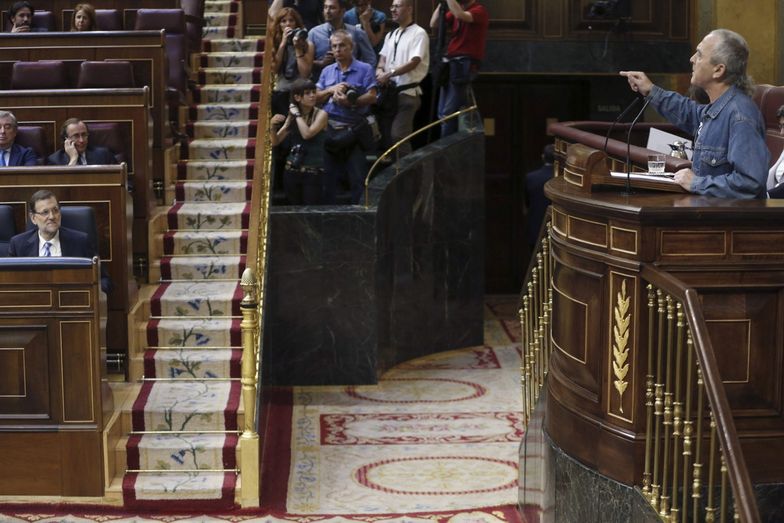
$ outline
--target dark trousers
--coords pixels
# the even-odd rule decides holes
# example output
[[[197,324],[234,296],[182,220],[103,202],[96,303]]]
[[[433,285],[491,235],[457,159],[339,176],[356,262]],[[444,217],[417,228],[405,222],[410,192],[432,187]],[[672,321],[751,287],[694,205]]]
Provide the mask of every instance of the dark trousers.
[[[321,203],[322,199],[322,173],[318,170],[313,169],[297,170],[286,168],[283,179],[284,190],[286,195],[287,200],[290,205],[317,205]]]
[[[350,151],[337,154],[325,152],[324,159],[324,203],[329,205],[337,203],[337,189],[339,181],[347,180],[350,188],[352,204],[357,204],[361,201],[364,190],[364,183],[368,170],[365,153],[358,144],[351,147]]]

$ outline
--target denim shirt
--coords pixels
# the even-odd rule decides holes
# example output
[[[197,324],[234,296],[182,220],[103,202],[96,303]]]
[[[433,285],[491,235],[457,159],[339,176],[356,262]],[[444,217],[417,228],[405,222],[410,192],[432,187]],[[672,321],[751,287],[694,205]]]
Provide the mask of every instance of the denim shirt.
[[[664,117],[682,130],[695,136],[692,169],[695,174],[690,190],[697,194],[727,198],[745,199],[766,197],[766,183],[770,154],[765,142],[765,129],[761,113],[752,100],[734,85],[711,104],[702,105],[677,93],[654,86],[649,96],[652,106]]]
[[[369,64],[374,68],[377,62],[377,57],[365,32],[362,30],[350,25],[344,25],[343,29],[350,33],[353,41],[353,53],[354,58]],[[330,49],[330,37],[334,31],[332,25],[328,23],[323,23],[311,29],[308,34],[308,40],[314,43],[316,60],[321,60]]]
[[[320,92],[339,83],[344,82],[356,88],[360,96],[377,86],[373,66],[357,60],[353,60],[345,72],[340,69],[340,64],[336,62],[323,69],[316,87]],[[365,106],[350,108],[334,103],[331,96],[323,108],[328,114],[330,119],[338,122],[354,124],[359,122],[370,110],[370,106]]]

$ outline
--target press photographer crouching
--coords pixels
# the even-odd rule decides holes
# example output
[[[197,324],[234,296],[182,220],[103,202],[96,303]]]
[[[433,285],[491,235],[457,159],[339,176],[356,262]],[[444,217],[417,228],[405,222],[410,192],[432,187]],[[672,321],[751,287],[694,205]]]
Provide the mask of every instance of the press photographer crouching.
[[[277,114],[271,118],[271,142],[274,147],[286,141],[284,148],[289,150],[285,163],[283,182],[284,189],[289,205],[313,205],[322,203],[322,182],[324,147],[328,117],[326,112],[316,107],[316,87],[311,80],[295,80],[291,87],[291,104],[287,115]]]
[[[366,153],[374,149],[377,132],[368,121],[369,106],[376,102],[377,90],[373,67],[366,63],[354,59],[352,55],[353,41],[349,33],[343,30],[336,30],[330,38],[330,46],[336,62],[324,68],[317,84],[317,103],[325,103],[324,110],[329,114],[329,123],[325,145],[324,204],[337,204],[337,183],[347,178],[351,194],[351,204],[359,203],[362,197],[367,169]]]

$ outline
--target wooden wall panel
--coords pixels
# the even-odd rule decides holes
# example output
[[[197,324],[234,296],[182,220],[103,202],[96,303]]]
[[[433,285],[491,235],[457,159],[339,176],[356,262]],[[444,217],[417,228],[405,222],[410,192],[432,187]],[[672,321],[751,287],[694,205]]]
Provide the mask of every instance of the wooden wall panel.
[[[16,321],[11,321],[0,318],[0,420],[51,420],[49,357],[47,350],[49,334],[46,324],[31,322],[21,325]]]
[[[64,320],[59,322],[59,340],[62,393],[63,423],[94,423],[96,416],[94,405],[95,392],[94,385],[96,381],[92,369],[96,367],[98,354],[93,334],[95,327],[90,320]]]

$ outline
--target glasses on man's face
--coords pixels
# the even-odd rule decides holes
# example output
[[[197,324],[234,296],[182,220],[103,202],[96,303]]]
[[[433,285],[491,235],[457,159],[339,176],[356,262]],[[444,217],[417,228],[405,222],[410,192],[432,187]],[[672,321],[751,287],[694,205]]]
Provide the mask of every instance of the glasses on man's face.
[[[86,131],[82,133],[76,133],[72,135],[68,136],[68,138],[72,140],[81,139],[87,139],[89,135]]]
[[[400,4],[393,4],[390,6],[390,10],[397,10],[402,8],[404,6]]]
[[[53,207],[53,208],[42,210],[44,211],[31,211],[31,213],[45,218],[50,216],[56,216],[60,215],[60,211],[61,212],[59,207]]]

